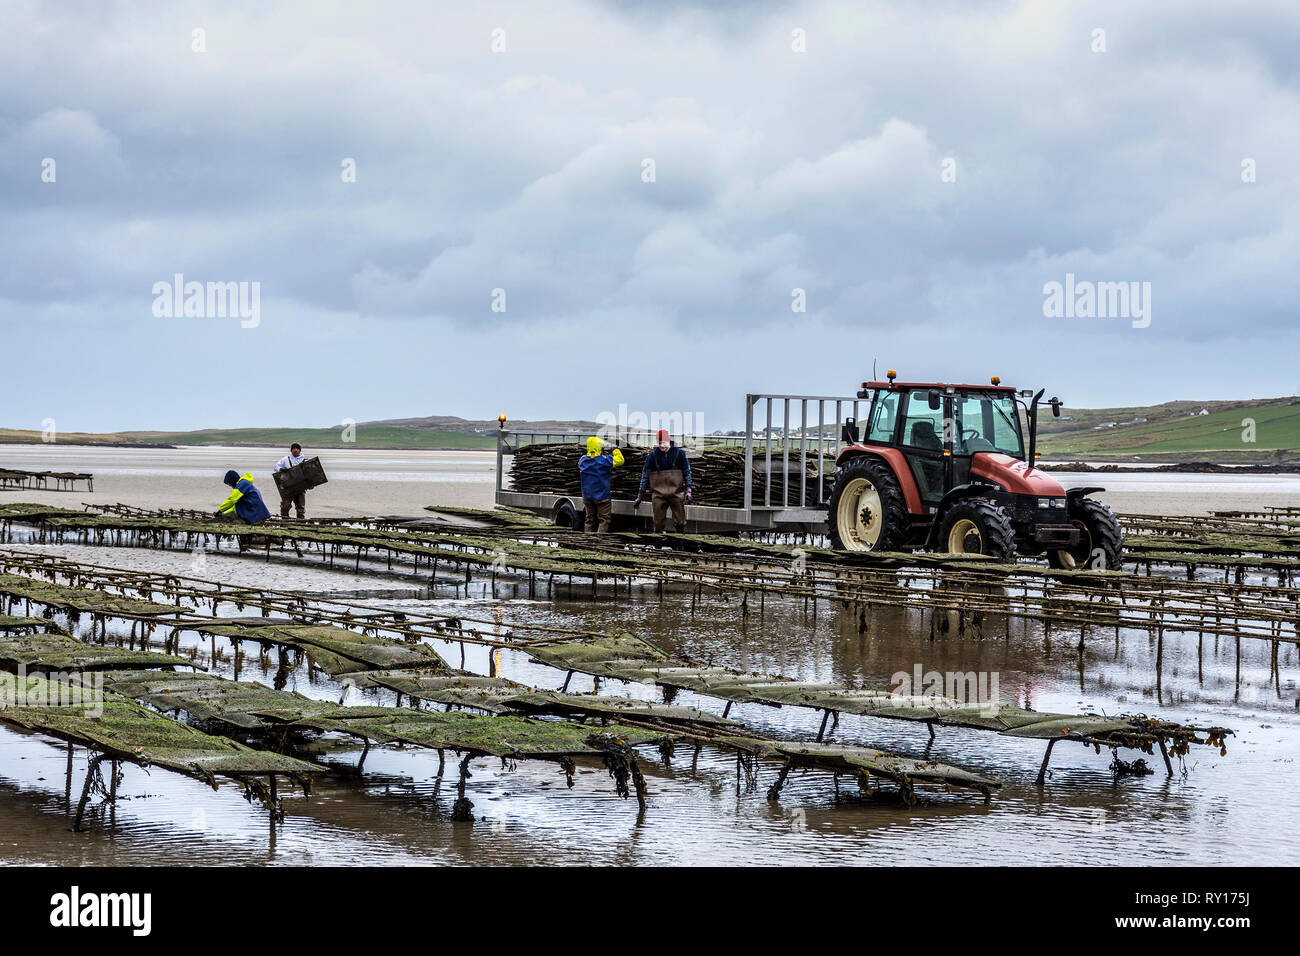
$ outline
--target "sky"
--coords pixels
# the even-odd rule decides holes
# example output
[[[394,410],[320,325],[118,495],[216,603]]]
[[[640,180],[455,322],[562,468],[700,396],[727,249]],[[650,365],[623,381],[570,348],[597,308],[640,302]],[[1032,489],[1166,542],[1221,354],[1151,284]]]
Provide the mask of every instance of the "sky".
[[[747,392],[850,396],[875,366],[908,380],[985,381],[991,375],[1089,407],[1300,393],[1300,53],[1300,3],[1272,2],[925,3],[337,2],[0,2],[0,321],[5,349],[0,427],[88,431],[311,424],[429,415],[590,419],[619,410],[690,415],[710,430],[740,425]],[[245,283],[245,313],[223,315],[207,284]],[[187,316],[185,283],[201,283]]]

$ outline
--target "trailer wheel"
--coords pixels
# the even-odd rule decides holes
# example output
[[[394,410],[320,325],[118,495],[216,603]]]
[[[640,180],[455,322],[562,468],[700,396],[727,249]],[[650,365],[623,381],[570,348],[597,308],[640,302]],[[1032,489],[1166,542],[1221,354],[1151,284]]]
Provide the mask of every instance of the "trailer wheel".
[[[965,554],[980,554],[1011,561],[1016,555],[1014,532],[1009,516],[1004,508],[988,498],[973,497],[959,501],[950,507],[944,516],[941,526],[939,542],[948,553]]]
[[[1117,519],[1109,507],[1091,498],[1084,498],[1071,501],[1070,520],[1081,532],[1081,542],[1073,548],[1049,550],[1047,555],[1049,567],[1063,569],[1081,569],[1118,570],[1121,565],[1123,550],[1123,535]]]
[[[564,500],[557,506],[555,514],[555,522],[557,526],[569,528],[576,531],[584,531],[585,512],[579,512],[570,501]]]
[[[831,548],[844,551],[892,551],[900,549],[908,529],[909,517],[904,497],[898,482],[889,465],[877,457],[864,455],[848,462],[837,471],[827,506],[827,522]]]

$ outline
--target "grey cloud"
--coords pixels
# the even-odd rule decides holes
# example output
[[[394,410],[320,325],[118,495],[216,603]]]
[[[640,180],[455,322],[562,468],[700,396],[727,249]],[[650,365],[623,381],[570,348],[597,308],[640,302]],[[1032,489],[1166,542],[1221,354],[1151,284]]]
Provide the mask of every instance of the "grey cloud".
[[[629,343],[654,334],[681,336],[677,375],[690,388],[742,339],[753,366],[784,352],[780,336],[814,329],[846,345],[805,377],[845,375],[882,349],[937,366],[984,357],[976,330],[994,330],[1008,363],[1056,362],[1051,374],[1086,382],[1075,354],[1160,349],[1170,366],[1205,367],[1246,340],[1271,336],[1276,346],[1252,351],[1263,376],[1289,376],[1280,356],[1293,344],[1300,203],[1300,93],[1292,37],[1300,17],[1292,3],[1256,2],[1244,16],[1212,3],[931,4],[922,18],[906,3],[637,4],[564,2],[545,8],[397,3],[379,13],[348,5],[15,5],[0,46],[0,319],[47,318],[23,331],[30,348],[59,346],[58,322],[79,320],[103,357],[124,354],[122,323],[148,337],[149,286],[178,272],[200,279],[260,279],[270,305],[265,340],[283,334],[324,370],[386,338],[412,349],[463,346],[505,333],[569,368],[561,344],[594,330]],[[1140,343],[1120,326],[1073,326],[1042,317],[1042,285],[1070,272],[1095,279],[1152,281],[1156,316]],[[654,389],[654,370],[636,367],[621,378],[628,390]],[[777,386],[804,374],[783,369],[742,387]],[[58,159],[58,185],[39,182],[41,157]],[[208,29],[208,53],[189,51],[190,29]],[[809,314],[790,313],[793,288],[807,290]],[[808,31],[808,53],[790,51],[792,27]],[[506,29],[508,53],[489,51],[490,30]],[[1107,29],[1107,53],[1090,52],[1090,30]],[[339,180],[343,157],[357,160],[357,183]],[[509,312],[490,311],[492,289],[506,289]],[[1244,157],[1258,162],[1258,183],[1240,181]],[[957,183],[940,182],[940,162],[955,159]],[[641,182],[643,159],[655,160],[656,182]],[[576,393],[557,387],[540,411]],[[709,387],[739,387],[740,370]],[[1168,375],[1165,388],[1177,392],[1186,376]],[[208,335],[169,327],[160,336]]]

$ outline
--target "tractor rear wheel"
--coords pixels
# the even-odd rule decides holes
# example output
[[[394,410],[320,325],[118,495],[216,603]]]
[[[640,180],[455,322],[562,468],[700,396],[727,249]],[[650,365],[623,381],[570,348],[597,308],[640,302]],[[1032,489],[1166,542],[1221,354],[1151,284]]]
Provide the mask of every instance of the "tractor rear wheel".
[[[849,461],[837,471],[827,506],[827,521],[831,548],[844,551],[894,551],[900,549],[905,539],[909,524],[909,515],[901,488],[889,465],[877,457],[864,455]]]
[[[1053,568],[1068,569],[1119,570],[1121,564],[1123,548],[1123,534],[1115,515],[1107,506],[1093,499],[1084,498],[1071,501],[1069,520],[1082,532],[1079,545],[1066,549],[1049,550],[1047,554],[1049,566]]]
[[[1016,555],[1014,532],[1009,515],[1003,507],[991,499],[980,497],[972,497],[960,501],[949,508],[943,519],[939,541],[941,548],[949,553],[980,554],[1004,560],[1013,560]]]

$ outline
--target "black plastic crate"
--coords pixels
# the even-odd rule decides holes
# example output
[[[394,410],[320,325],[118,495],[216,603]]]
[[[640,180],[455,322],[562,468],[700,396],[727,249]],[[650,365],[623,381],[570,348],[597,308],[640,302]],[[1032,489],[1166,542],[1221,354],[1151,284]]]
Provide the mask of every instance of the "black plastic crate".
[[[300,492],[312,489],[328,481],[319,458],[315,456],[287,469],[272,473],[281,497],[292,497]]]

